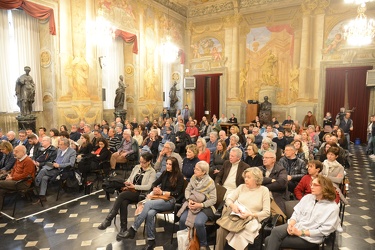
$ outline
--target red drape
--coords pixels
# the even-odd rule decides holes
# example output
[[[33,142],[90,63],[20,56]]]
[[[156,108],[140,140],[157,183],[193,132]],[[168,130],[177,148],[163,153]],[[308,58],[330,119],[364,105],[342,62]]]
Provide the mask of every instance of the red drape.
[[[196,79],[195,99],[195,117],[196,119],[200,119],[203,117],[204,113],[204,109],[205,109],[204,105],[205,101],[205,90],[206,76],[204,75],[198,75],[194,76]]]
[[[20,8],[24,10],[27,14],[35,18],[40,19],[45,19],[49,18],[49,24],[50,34],[55,35],[56,35],[56,29],[54,17],[54,12],[52,8],[46,7],[32,2],[20,0],[6,0],[0,2],[0,9],[8,9],[6,10]]]
[[[125,42],[129,43],[133,43],[133,50],[132,50],[134,54],[138,54],[138,50],[137,37],[135,34],[132,34],[128,32],[121,30],[117,29],[114,31],[115,37],[119,37],[120,36]]]
[[[325,108],[325,112],[330,111],[334,117],[335,117],[338,112],[340,107],[344,107],[345,89],[345,78],[347,72],[348,95],[349,108],[357,107],[351,116],[354,124],[354,129],[351,135],[351,139],[353,142],[356,138],[360,138],[362,142],[366,142],[369,105],[370,89],[366,87],[366,71],[372,69],[371,65],[366,67],[356,67],[334,68],[328,68],[326,74],[326,89]]]

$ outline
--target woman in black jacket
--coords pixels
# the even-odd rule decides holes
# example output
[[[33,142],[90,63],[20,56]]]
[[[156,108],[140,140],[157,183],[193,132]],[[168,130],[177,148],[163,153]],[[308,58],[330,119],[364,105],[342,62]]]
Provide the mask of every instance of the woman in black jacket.
[[[155,245],[155,235],[154,231],[155,227],[155,223],[154,216],[159,212],[167,211],[173,209],[175,204],[177,200],[183,197],[184,179],[180,171],[179,165],[177,159],[173,157],[168,157],[166,163],[166,169],[156,181],[152,185],[153,191],[146,197],[148,198],[144,205],[143,211],[139,214],[134,223],[128,230],[123,233],[120,232],[118,235],[119,238],[129,238],[134,239],[136,232],[144,221],[146,220],[146,228],[148,243],[146,249],[153,249]],[[167,199],[151,199],[153,195],[153,197],[162,195]]]

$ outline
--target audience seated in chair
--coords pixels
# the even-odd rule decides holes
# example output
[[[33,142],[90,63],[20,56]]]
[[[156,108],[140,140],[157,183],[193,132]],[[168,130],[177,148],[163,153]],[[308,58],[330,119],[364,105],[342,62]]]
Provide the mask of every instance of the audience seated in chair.
[[[137,231],[143,222],[147,219],[145,227],[146,227],[147,237],[147,245],[145,249],[150,250],[154,248],[155,244],[155,223],[154,216],[159,212],[171,210],[173,209],[177,199],[182,196],[182,193],[184,185],[184,179],[182,174],[181,174],[177,159],[171,157],[167,159],[166,171],[152,184],[152,194],[150,194],[146,197],[148,198],[140,215],[136,218],[134,223],[128,230],[123,233],[120,232],[118,235],[119,238],[129,238],[133,239]],[[155,195],[159,196],[161,195],[168,197],[167,200],[161,199],[151,199]]]
[[[297,185],[303,176],[306,175],[307,171],[305,162],[297,157],[296,154],[296,150],[293,145],[290,144],[285,147],[284,156],[280,158],[279,163],[281,165],[286,169],[288,182],[288,191],[292,193],[294,192],[294,189]]]
[[[230,208],[233,212],[237,213],[241,218],[245,219],[249,217],[253,219],[246,225],[245,229],[237,233],[227,231],[227,230],[221,227],[217,230],[216,249],[223,250],[226,242],[235,249],[245,249],[249,244],[253,244],[261,225],[260,223],[270,215],[270,196],[269,191],[266,187],[262,186],[263,177],[262,172],[258,167],[252,167],[247,169],[243,172],[243,176],[245,183],[238,186],[226,199],[226,206]]]
[[[182,163],[183,161],[180,155],[179,154],[174,152],[175,148],[175,147],[174,143],[170,142],[166,142],[163,147],[159,154],[159,155],[155,163],[154,168],[157,171],[156,176],[158,179],[162,173],[166,170],[166,162],[167,158],[172,156],[172,157],[176,158],[179,164],[180,170],[182,170]]]
[[[51,138],[47,136],[44,136],[41,143],[42,147],[41,151],[40,149],[40,154],[38,155],[34,161],[35,166],[40,170],[41,170],[44,165],[48,162],[53,162],[55,159],[57,155],[57,149],[52,145],[51,144]]]
[[[184,177],[187,181],[190,181],[190,178],[193,176],[194,172],[194,168],[197,162],[198,163],[199,162],[198,155],[198,149],[196,145],[195,144],[191,144],[186,146],[186,156],[183,160],[182,167],[182,173]]]
[[[191,178],[189,183],[185,191],[185,197],[186,201],[176,215],[180,217],[179,228],[181,231],[187,227],[196,229],[197,234],[200,244],[200,249],[209,249],[207,239],[205,224],[208,220],[214,220],[214,212],[215,208],[213,208],[216,202],[216,190],[215,183],[209,175],[209,164],[204,161],[200,161],[195,165],[194,174]]]
[[[221,185],[227,189],[226,197],[240,185],[244,183],[244,179],[243,179],[242,175],[245,169],[251,167],[241,160],[242,156],[242,151],[238,148],[233,148],[229,154],[229,160],[224,162],[223,166],[219,173],[216,175],[215,182]]]
[[[266,250],[278,250],[280,247],[285,248],[290,248],[307,249],[315,247],[323,242],[325,236],[327,236],[338,229],[340,229],[339,208],[334,201],[336,197],[336,192],[331,180],[319,174],[311,183],[311,194],[305,195],[301,200],[294,208],[294,212],[288,222],[273,229],[270,236],[266,238]]]
[[[263,171],[263,180],[262,185],[266,186],[269,190],[271,195],[272,200],[271,205],[271,211],[272,215],[279,214],[285,218],[285,201],[288,200],[287,191],[287,173],[284,167],[276,162],[276,157],[275,153],[271,152],[265,152],[263,159],[263,166],[259,168]]]
[[[16,159],[14,156],[13,151],[13,147],[11,143],[7,141],[1,141],[0,144],[0,150],[2,154],[2,158],[0,160],[0,172],[1,180],[5,179],[13,167],[16,161]]]
[[[111,222],[115,217],[120,210],[120,224],[121,228],[120,233],[124,233],[127,229],[128,219],[128,205],[138,202],[141,193],[150,191],[152,183],[156,180],[156,175],[155,171],[152,167],[151,164],[153,156],[150,152],[146,152],[141,155],[140,160],[140,164],[135,166],[132,171],[129,178],[124,182],[124,186],[121,193],[117,198],[112,208],[106,218],[97,228],[101,230],[104,230],[111,225]]]
[[[137,141],[131,137],[131,132],[129,129],[125,129],[123,133],[123,138],[118,149],[117,148],[117,152],[113,153],[110,159],[110,161],[111,169],[114,170],[116,166],[116,163],[125,163],[131,160],[138,160],[138,156],[139,148]]]
[[[107,162],[109,166],[109,162],[111,155],[111,153],[108,148],[108,143],[106,139],[102,138],[97,138],[97,140],[98,148],[90,153],[91,155],[92,156],[86,158],[90,160],[80,162],[78,165],[79,170],[82,174],[83,183],[87,186],[87,177],[90,172],[96,170],[100,170],[104,171],[103,166],[104,163]],[[109,172],[109,169],[105,170]]]
[[[229,152],[226,150],[227,148],[226,144],[224,140],[219,139],[217,142],[216,150],[213,153],[213,159],[210,165],[210,175],[214,180],[216,177],[216,176],[221,170],[225,161],[229,160]]]
[[[0,180],[0,209],[4,208],[3,207],[4,196],[7,192],[16,190],[20,190],[29,188],[34,179],[35,175],[35,166],[33,162],[30,157],[26,153],[26,147],[22,145],[14,147],[13,153],[16,160],[12,169],[10,173],[5,180]],[[29,180],[22,182],[17,182],[26,178],[30,178]]]
[[[41,145],[36,135],[35,134],[31,134],[26,138],[28,138],[28,142],[27,153],[29,157],[33,160],[35,160],[41,153]]]
[[[46,201],[46,197],[45,197],[47,189],[48,182],[55,179],[59,174],[62,171],[66,168],[74,166],[76,158],[76,151],[68,146],[71,144],[67,138],[64,138],[59,140],[59,148],[57,151],[57,156],[53,163],[51,162],[46,165],[39,172],[35,180],[35,185],[40,186],[39,195],[39,199],[42,201]]]

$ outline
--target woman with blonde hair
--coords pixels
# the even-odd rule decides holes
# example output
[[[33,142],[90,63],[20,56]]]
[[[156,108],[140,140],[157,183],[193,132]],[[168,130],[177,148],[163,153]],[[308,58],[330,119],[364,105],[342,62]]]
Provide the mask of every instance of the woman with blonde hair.
[[[206,161],[209,165],[211,157],[211,155],[210,151],[206,146],[206,140],[204,138],[200,137],[201,138],[198,138],[196,143],[198,150],[198,159],[202,161]]]
[[[261,226],[260,222],[269,216],[271,211],[270,204],[270,193],[267,187],[262,186],[263,174],[261,170],[257,167],[246,168],[242,175],[245,181],[245,184],[241,184],[232,192],[228,196],[225,203],[231,211],[238,214],[240,218],[244,219],[251,218],[251,220],[246,224],[245,229],[237,233],[229,231],[221,227],[217,230],[216,249],[223,250],[226,242],[234,249],[246,249],[249,244],[253,244],[255,239],[259,233],[258,233]]]
[[[190,181],[190,178],[193,176],[194,172],[194,168],[197,162],[198,163],[199,162],[198,155],[198,149],[196,145],[194,144],[190,144],[186,146],[186,156],[183,160],[182,165],[182,173],[184,177],[187,181]]]

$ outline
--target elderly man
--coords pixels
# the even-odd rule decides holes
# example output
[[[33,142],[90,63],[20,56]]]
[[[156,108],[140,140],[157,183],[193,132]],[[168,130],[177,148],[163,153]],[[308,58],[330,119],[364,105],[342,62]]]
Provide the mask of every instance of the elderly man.
[[[7,140],[12,144],[13,148],[14,148],[19,145],[19,141],[20,140],[16,139],[16,135],[14,131],[9,131],[6,136],[7,136]]]
[[[210,132],[209,137],[209,141],[208,141],[206,146],[210,151],[212,155],[213,153],[216,149],[218,141],[218,136],[217,132]]]
[[[159,156],[154,166],[154,168],[157,172],[156,177],[158,178],[166,169],[166,161],[168,157],[175,157],[177,160],[179,164],[180,170],[182,170],[182,161],[183,161],[180,155],[179,154],[174,152],[175,148],[175,144],[172,142],[169,141],[165,143],[163,148],[160,152]]]
[[[136,140],[131,137],[131,132],[129,129],[125,129],[123,133],[123,138],[118,149],[117,148],[117,152],[113,153],[110,159],[110,161],[111,169],[114,170],[116,166],[116,163],[124,163],[128,161],[129,157],[131,157],[135,159],[134,157],[138,157],[139,146]]]
[[[258,148],[261,148],[261,146],[263,138],[261,134],[260,133],[259,128],[255,127],[254,127],[252,131],[253,136],[254,134],[255,139],[254,143],[256,144]]]
[[[292,193],[293,193],[295,188],[298,184],[302,177],[307,174],[307,170],[305,162],[301,159],[296,157],[296,155],[297,151],[293,145],[289,144],[285,146],[284,155],[284,156],[280,158],[279,163],[281,165],[286,169],[288,182],[288,191]]]
[[[230,138],[227,136],[226,131],[222,130],[220,131],[219,132],[219,136],[220,140],[225,141],[226,145],[228,146],[230,142]]]
[[[219,173],[216,175],[215,182],[221,185],[227,189],[226,197],[240,185],[244,183],[244,179],[242,175],[245,169],[251,167],[241,160],[242,156],[242,151],[238,148],[232,148],[229,154],[229,160],[224,162],[223,166]]]
[[[36,186],[40,186],[39,197],[40,201],[47,201],[45,196],[49,180],[55,179],[60,172],[69,166],[74,166],[76,157],[76,151],[68,146],[70,146],[69,139],[65,138],[61,138],[59,142],[59,148],[57,151],[57,156],[53,163],[49,162],[46,167],[43,168],[38,174],[35,180]]]
[[[78,130],[77,125],[72,125],[71,127],[71,131],[69,136],[71,140],[75,141],[76,142],[80,139],[81,133],[78,132]]]
[[[287,173],[284,167],[280,164],[276,163],[276,154],[270,151],[264,152],[263,160],[263,164],[260,168],[263,172],[263,176],[264,176],[263,180],[262,185],[266,186],[269,190],[272,198],[271,205],[271,214],[279,214],[286,218],[285,213],[286,212],[285,205],[285,201],[288,198],[286,193],[287,189]]]
[[[52,145],[51,144],[51,138],[47,136],[44,136],[41,143],[42,146],[40,154],[38,155],[34,161],[35,166],[39,169],[40,169],[48,162],[53,162],[55,159],[57,155],[57,149]]]
[[[10,174],[7,176],[5,180],[0,181],[0,210],[3,205],[4,196],[8,191],[27,189],[31,184],[35,176],[35,166],[31,158],[27,156],[26,151],[26,147],[22,145],[14,147],[13,153],[16,161],[12,169]],[[27,178],[27,177],[31,177],[31,179],[23,182],[17,183],[17,181]]]

